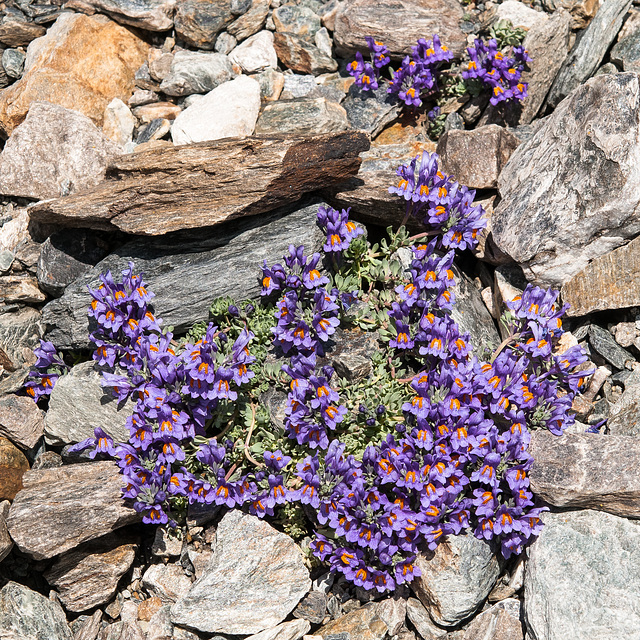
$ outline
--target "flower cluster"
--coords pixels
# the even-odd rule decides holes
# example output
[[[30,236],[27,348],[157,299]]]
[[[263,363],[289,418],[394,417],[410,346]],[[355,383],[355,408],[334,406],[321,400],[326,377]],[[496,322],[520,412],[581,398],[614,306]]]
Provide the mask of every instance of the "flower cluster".
[[[513,46],[511,58],[499,50],[495,39],[490,40],[485,44],[481,39],[476,39],[474,45],[467,49],[470,60],[462,76],[466,80],[478,80],[491,89],[492,94],[490,100],[491,104],[496,105],[501,102],[516,101],[522,101],[527,95],[527,84],[521,80],[521,75],[525,66],[531,59],[523,46]]]
[[[40,346],[33,350],[37,360],[24,385],[26,393],[30,396],[37,402],[40,398],[45,397],[50,395],[56,382],[60,376],[69,371],[70,367],[66,364],[54,345],[51,342],[40,340]]]
[[[355,77],[355,82],[358,87],[365,91],[378,89],[379,85],[380,70],[389,64],[388,49],[382,42],[371,37],[366,37],[365,39],[370,52],[370,61],[365,61],[360,51],[356,52],[356,60],[347,65],[347,70],[351,76]]]
[[[448,249],[462,250],[475,248],[479,242],[478,234],[487,225],[481,205],[473,205],[476,190],[471,190],[455,181],[453,177],[445,175],[438,168],[439,156],[435,153],[429,153],[425,151],[411,160],[408,164],[400,166],[396,172],[400,179],[397,185],[389,187],[389,192],[401,196],[406,202],[405,222],[411,215],[439,234],[439,246]]]

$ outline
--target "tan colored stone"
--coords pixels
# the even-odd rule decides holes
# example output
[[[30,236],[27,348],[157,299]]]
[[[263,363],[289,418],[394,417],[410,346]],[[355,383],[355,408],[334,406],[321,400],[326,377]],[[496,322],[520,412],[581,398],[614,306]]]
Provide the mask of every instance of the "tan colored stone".
[[[146,622],[150,621],[152,617],[163,605],[162,600],[158,597],[154,596],[145,600],[139,604],[138,609],[138,619]]]
[[[78,111],[91,118],[96,124],[101,125],[105,108],[115,96],[126,101],[134,90],[134,73],[147,58],[148,45],[129,30],[103,16],[90,16],[66,12],[61,14],[46,35],[33,41],[28,48],[24,75],[20,80],[0,94],[0,132],[7,137],[24,119],[33,101],[47,101]]]
[[[7,437],[16,444],[26,449],[34,447],[44,432],[44,424],[42,412],[37,406],[31,397],[24,396],[8,395],[0,399],[0,434]]]
[[[7,302],[14,302],[35,303],[42,302],[46,299],[46,295],[38,288],[36,278],[17,276],[2,276],[0,279],[0,298]]]
[[[29,468],[29,464],[27,459],[21,451],[17,448],[6,438],[0,437],[0,500],[13,500],[17,493],[23,488],[22,479],[23,475]]]
[[[46,33],[46,29],[38,24],[11,20],[0,25],[0,42],[10,47],[15,47],[26,46],[33,40],[42,36]]]
[[[600,5],[600,0],[560,0],[557,4],[557,8],[562,8],[568,11],[572,16],[572,23],[571,27],[573,30],[585,28],[596,14]],[[619,38],[620,40],[623,36],[624,27],[621,31]]]
[[[133,114],[143,123],[148,123],[155,119],[161,118],[162,119],[173,120],[181,113],[182,109],[178,106],[169,102],[159,102],[137,107],[133,110]]]
[[[338,635],[344,633],[348,637],[360,640],[382,640],[386,635],[388,628],[384,621],[378,616],[375,606],[366,606],[351,612],[325,625],[316,631],[315,633],[324,639],[330,636]]]

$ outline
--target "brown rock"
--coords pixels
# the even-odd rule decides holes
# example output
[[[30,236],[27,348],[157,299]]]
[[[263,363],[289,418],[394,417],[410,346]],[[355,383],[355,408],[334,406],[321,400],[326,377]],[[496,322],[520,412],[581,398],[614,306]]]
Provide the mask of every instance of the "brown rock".
[[[144,601],[139,604],[138,609],[138,619],[144,621],[150,621],[154,614],[162,608],[163,604],[160,598],[156,597],[151,597]]]
[[[46,295],[37,287],[37,279],[29,277],[17,276],[0,276],[0,298],[7,302],[37,303],[42,302],[46,299]]]
[[[338,66],[336,61],[322,52],[316,47],[303,38],[290,33],[274,33],[274,46],[279,60],[288,68],[297,73],[317,75],[336,71]]]
[[[496,188],[499,174],[514,150],[519,146],[519,140],[505,129],[495,124],[491,124],[471,131],[459,130],[451,130],[440,138],[437,148],[437,152],[440,156],[442,170],[449,174],[453,174],[459,183],[474,189]]]
[[[124,481],[114,461],[70,465],[59,468],[30,471],[23,478],[24,489],[17,495],[12,505],[7,522],[10,535],[21,550],[34,559],[50,558],[74,548],[85,542],[102,536],[120,527],[139,521],[141,516],[125,503],[120,496]]]
[[[0,434],[8,438],[23,449],[33,448],[43,434],[44,424],[42,412],[31,398],[26,396],[8,395],[0,398]]]
[[[640,476],[638,472],[640,457],[640,442],[635,438],[625,436],[589,434],[570,434],[559,437],[545,431],[534,431],[529,450],[535,460],[530,473],[531,489],[550,504],[560,507],[572,507],[605,511],[618,516],[640,518]]]
[[[44,35],[47,31],[43,26],[32,23],[11,20],[0,24],[0,42],[10,47],[14,47],[27,46],[31,41]]]
[[[121,538],[112,534],[84,544],[72,551],[62,554],[43,575],[49,584],[57,589],[59,599],[67,611],[74,612],[86,611],[109,601],[115,593],[120,579],[129,569],[134,559],[137,546],[134,542],[123,543]]]
[[[97,124],[101,125],[105,108],[115,96],[126,101],[134,90],[134,73],[146,59],[148,45],[128,30],[103,16],[90,16],[66,12],[61,14],[46,35],[29,45],[23,78],[0,94],[0,132],[7,137],[24,119],[33,101],[48,101],[80,112],[89,117]]]
[[[619,309],[640,305],[640,237],[634,239],[629,243],[595,259],[581,271],[575,275],[562,286],[562,300],[571,305],[567,313],[570,316],[579,316],[596,311]]]
[[[22,489],[23,485],[22,479],[25,472],[29,470],[29,465],[28,461],[22,452],[17,448],[6,438],[0,437],[0,500],[13,500],[18,492]]]
[[[365,606],[349,613],[327,624],[315,631],[315,634],[323,638],[327,638],[331,636],[340,637],[343,633],[349,638],[361,640],[381,640],[386,636],[387,630],[387,626],[383,620],[377,615],[375,606]]]
[[[523,640],[524,636],[520,615],[521,602],[516,599],[506,599],[479,614],[467,628],[464,633],[463,640],[484,640],[488,638],[492,640]]]
[[[600,0],[560,0],[556,3],[556,7],[564,9],[570,13],[572,17],[571,30],[581,29],[587,27],[592,18],[595,16],[600,5]]]
[[[13,543],[7,529],[6,523],[6,519],[9,511],[10,505],[9,501],[3,501],[0,505],[0,562],[9,554],[13,547]]]
[[[463,17],[463,10],[456,0],[393,0],[384,4],[376,0],[354,0],[341,4],[336,16],[334,37],[337,51],[340,55],[349,55],[366,48],[365,37],[372,36],[381,39],[389,49],[392,56],[399,57],[408,54],[419,38],[429,38],[434,34],[438,34],[443,45],[447,46],[458,59],[462,55],[467,43],[465,34],[460,30],[459,23]]]
[[[137,107],[133,110],[133,114],[143,123],[148,123],[156,119],[162,119],[173,120],[181,113],[182,109],[178,106],[169,102],[160,102]]]
[[[216,36],[235,18],[231,12],[231,0],[181,0],[178,4],[174,19],[175,30],[177,35],[188,44],[199,49],[210,50],[214,48]]]
[[[355,174],[360,164],[359,153],[369,147],[368,137],[360,132],[347,132],[303,138],[287,137],[234,139],[194,144],[122,156],[111,167],[106,181],[92,190],[34,206],[31,211],[32,219],[102,229],[119,228],[129,233],[148,235],[158,235],[182,228],[194,228],[213,225],[229,218],[262,213],[296,200],[304,193],[344,181]]]
[[[246,13],[239,17],[227,27],[226,31],[233,36],[240,42],[259,32],[264,26],[269,10],[270,3],[269,0],[253,0],[251,7]]]

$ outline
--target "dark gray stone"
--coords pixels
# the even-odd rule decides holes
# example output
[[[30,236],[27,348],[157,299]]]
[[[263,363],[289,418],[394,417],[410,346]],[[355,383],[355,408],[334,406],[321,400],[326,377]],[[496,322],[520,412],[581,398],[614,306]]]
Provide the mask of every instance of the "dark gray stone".
[[[250,9],[227,26],[227,33],[239,42],[246,39],[262,30],[268,15],[270,4],[269,0],[253,0]],[[220,34],[219,39],[226,34]]]
[[[138,134],[136,140],[136,144],[141,144],[153,140],[157,140],[169,133],[171,125],[170,121],[164,118],[155,118],[138,130]]]
[[[286,32],[301,36],[312,38],[321,27],[320,17],[307,7],[290,4],[284,4],[274,10],[272,15],[276,30],[280,32]]]
[[[326,614],[326,595],[318,591],[311,591],[302,599],[293,612],[294,617],[304,619],[314,624],[320,624],[323,620]]]
[[[206,53],[187,51],[179,51],[174,55],[170,73],[163,80],[160,86],[160,91],[170,96],[183,96],[207,93],[223,83],[235,77],[231,62],[227,56],[221,53]]]
[[[399,115],[401,107],[395,99],[391,98],[384,87],[371,91],[364,92],[354,85],[350,89],[347,96],[341,105],[346,109],[349,122],[352,128],[367,131],[373,138],[389,123]]]
[[[2,66],[6,74],[10,78],[17,79],[21,77],[23,72],[26,57],[25,53],[16,49],[6,49],[2,54]]]
[[[369,375],[372,369],[371,356],[378,347],[377,335],[365,332],[352,332],[338,331],[333,337],[335,345],[329,354],[330,362],[339,376],[351,381],[357,381]]]
[[[295,100],[279,100],[266,105],[257,121],[255,131],[256,135],[276,135],[281,134],[304,135],[339,132],[349,128],[345,109],[335,102],[322,98],[303,98]]]
[[[620,65],[624,71],[629,71],[636,72],[640,71],[640,29],[634,31],[616,43],[611,51],[610,56],[611,62]]]
[[[616,343],[614,339],[608,331],[597,325],[593,324],[589,328],[589,342],[594,351],[604,358],[608,362],[618,369],[624,369],[627,361],[635,362],[635,358],[625,349]]]
[[[289,215],[282,210],[263,215],[259,218],[248,218],[221,225],[210,231],[200,230],[196,239],[190,232],[179,232],[170,237],[138,240],[129,243],[97,264],[92,270],[68,287],[62,297],[48,304],[43,310],[48,339],[61,348],[85,348],[89,346],[87,309],[91,299],[86,286],[98,286],[98,275],[109,270],[118,275],[133,260],[136,271],[142,271],[150,289],[156,293],[153,303],[157,315],[163,318],[165,326],[173,326],[176,332],[186,331],[193,323],[207,318],[209,306],[216,297],[228,295],[237,299],[258,298],[260,290],[259,273],[264,259],[270,264],[280,261],[290,244],[304,244],[310,253],[318,249],[325,240],[314,222],[319,203],[307,206]]]
[[[196,48],[210,50],[214,48],[216,36],[230,23],[235,19],[231,9],[232,0],[183,0],[178,3],[174,19],[176,35],[188,44]]]

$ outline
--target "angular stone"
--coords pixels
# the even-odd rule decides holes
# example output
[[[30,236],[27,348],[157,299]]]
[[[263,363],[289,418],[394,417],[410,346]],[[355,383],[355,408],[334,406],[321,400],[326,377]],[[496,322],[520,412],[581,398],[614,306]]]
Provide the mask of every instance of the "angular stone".
[[[29,471],[29,462],[22,452],[7,439],[0,436],[0,501],[5,500],[13,500],[18,492],[22,489],[23,485],[22,479],[26,471]]]
[[[390,636],[396,636],[405,623],[407,612],[407,601],[399,596],[394,596],[378,602],[376,606],[377,615],[385,622]]]
[[[137,89],[129,99],[127,103],[132,108],[156,102],[159,100],[159,95],[155,92],[151,90],[147,90]]]
[[[380,131],[400,114],[401,108],[397,101],[391,98],[384,87],[372,91],[364,92],[354,85],[349,90],[348,95],[342,106],[346,109],[350,125],[355,129],[367,131],[372,137],[376,137]]]
[[[277,32],[274,36],[274,46],[279,60],[288,68],[297,73],[317,75],[336,71],[338,67],[337,63],[332,57],[328,56],[315,46],[311,44],[304,38],[288,33],[283,33]]]
[[[372,368],[371,357],[378,347],[378,336],[369,332],[351,331],[344,331],[339,328],[333,336],[335,345],[328,355],[335,370],[338,375],[351,381],[356,381],[366,377],[371,373]]]
[[[589,434],[569,434],[558,437],[546,431],[534,431],[529,450],[535,460],[530,475],[532,490],[550,504],[559,507],[594,509],[626,517],[640,517],[640,477],[637,472],[638,462],[640,458],[640,443],[635,439],[625,436]]]
[[[529,550],[525,576],[524,615],[528,637],[549,640],[579,640],[632,638],[640,636],[640,617],[629,595],[640,589],[640,579],[637,569],[640,559],[640,527],[626,519],[593,511],[578,511],[562,513],[545,513],[542,517],[544,526],[539,537]]]
[[[185,41],[185,43],[196,48],[210,50],[214,48],[216,36],[235,18],[231,12],[232,0],[182,0],[178,3],[174,18],[175,30],[178,37]]]
[[[216,40],[215,51],[222,54],[227,55],[234,49],[237,44],[237,39],[232,35],[227,32],[222,32]]]
[[[260,72],[270,68],[277,68],[278,59],[274,45],[274,37],[271,31],[263,30],[245,40],[232,51],[229,56],[229,60],[234,63],[239,65],[248,74]]]
[[[610,61],[620,66],[625,71],[637,72],[640,71],[640,30],[634,30],[623,38],[618,41],[611,51],[610,56]]]
[[[103,122],[103,133],[107,138],[123,147],[132,140],[132,136],[135,126],[135,119],[129,108],[123,101],[118,98],[114,98],[107,106],[105,110]]]
[[[280,98],[284,100],[306,97],[315,89],[317,85],[315,76],[310,75],[288,74],[284,76],[284,87]]]
[[[109,389],[101,386],[102,378],[101,368],[91,361],[76,365],[68,374],[59,378],[50,396],[49,408],[45,416],[45,440],[52,445],[63,445],[76,443],[94,436],[94,428],[102,428],[117,442],[127,442],[129,438],[129,430],[126,426],[126,419],[133,413],[134,403],[130,402],[120,405]]]
[[[529,280],[537,284],[559,286],[586,267],[589,260],[609,252],[640,232],[639,204],[640,200],[640,146],[637,142],[640,105],[640,88],[637,74],[620,74],[596,76],[579,88],[553,112],[533,137],[514,152],[498,179],[502,200],[496,208],[492,220],[493,239],[498,248],[520,264]]]
[[[543,11],[538,11],[517,0],[507,0],[496,7],[496,21],[507,20],[516,28],[522,28],[528,31],[533,28],[548,20],[549,16]]]
[[[572,22],[571,27],[573,30],[578,29],[584,29],[591,21],[596,14],[600,4],[599,0],[550,0],[555,9],[563,9],[569,12],[572,17]]]
[[[634,362],[634,357],[626,350],[617,344],[609,332],[598,325],[592,324],[589,328],[589,342],[594,351],[595,351],[606,360],[615,367],[619,369],[624,369],[627,362]]]
[[[127,29],[113,22],[104,16],[93,16],[64,12],[58,18],[46,35],[32,42],[28,48],[24,76],[0,95],[0,131],[7,137],[25,118],[32,102],[45,101],[78,111],[101,126],[106,105],[115,97],[125,100],[133,93],[135,70],[139,68],[146,58],[148,46]]]
[[[407,601],[407,616],[416,629],[420,636],[424,640],[437,640],[444,637],[448,635],[446,630],[435,625],[431,619],[428,612],[421,602],[415,598],[409,598]]]
[[[244,640],[299,640],[309,632],[311,625],[307,620],[295,620],[282,623],[271,629],[268,629],[256,634],[249,636]]]
[[[428,610],[434,622],[442,626],[454,626],[473,615],[481,605],[493,587],[500,573],[499,562],[485,541],[479,540],[472,535],[451,536],[438,546],[433,557],[429,559],[422,554],[418,555],[416,562],[423,574],[412,582],[412,588],[422,603]]]
[[[0,346],[10,359],[16,368],[35,363],[32,349],[39,345],[39,340],[43,334],[43,327],[41,323],[41,315],[39,311],[33,308],[26,307],[15,312],[0,314]]]
[[[14,49],[6,49],[2,54],[2,66],[8,77],[9,78],[17,79],[21,77],[23,73],[26,56],[22,51]],[[11,84],[8,80],[6,84]]]
[[[174,144],[179,145],[225,138],[249,136],[253,133],[257,119],[260,105],[260,86],[258,82],[245,76],[240,76],[215,88],[196,103],[186,109],[177,117],[171,130],[172,137]]]
[[[142,577],[142,584],[149,594],[159,598],[164,604],[173,604],[180,598],[188,593],[192,585],[192,580],[185,573],[183,567],[177,564],[156,564],[150,566],[145,572]]]
[[[133,114],[144,124],[149,123],[156,119],[167,119],[174,120],[182,113],[182,109],[179,106],[169,102],[156,102],[158,103],[149,104],[137,107],[133,110]]]
[[[51,601],[42,595],[24,586],[14,582],[8,582],[0,591],[0,637],[7,640],[73,640],[73,636],[67,624],[64,612],[59,604]]]
[[[167,75],[171,72],[171,68],[174,58],[174,53],[163,52],[163,49],[153,48],[149,48],[147,63],[150,75],[156,82],[162,82]]]
[[[324,98],[304,98],[296,100],[286,101],[282,100],[268,104],[264,108],[256,124],[255,135],[275,135],[279,134],[306,135],[339,132],[349,128],[346,110],[337,103],[329,101]]]
[[[337,52],[341,55],[353,55],[355,51],[365,49],[365,36],[373,36],[381,39],[394,57],[400,57],[410,53],[417,40],[423,37],[428,38],[437,33],[443,44],[449,48],[457,59],[462,55],[467,44],[466,37],[458,25],[463,20],[463,10],[458,2],[451,0],[394,0],[392,5],[372,0],[351,0],[353,1],[340,3],[335,19],[335,31],[334,36]]]
[[[17,275],[15,276],[0,276],[0,298],[6,302],[40,303],[46,299],[46,295],[40,291],[37,285],[37,280],[27,276]]]
[[[311,591],[303,598],[293,612],[294,617],[306,620],[314,624],[320,624],[323,620],[326,614],[326,595],[318,591]]]
[[[102,628],[102,618],[103,612],[99,609],[94,612],[93,616],[87,616],[80,625],[75,627],[72,624],[72,629],[74,632],[73,640],[96,640]]]
[[[138,146],[148,143],[158,141],[170,132],[171,122],[166,119],[156,118],[149,123],[139,128],[136,140],[136,150],[133,152],[141,152],[137,150]],[[172,144],[167,140],[162,140],[163,143]]]
[[[42,412],[32,398],[25,396],[7,395],[0,398],[0,434],[4,436],[23,449],[30,449],[35,446],[43,434],[44,424]]]
[[[12,20],[0,24],[0,42],[10,47],[27,46],[31,41],[44,35],[47,31],[43,26],[32,23]]]
[[[281,623],[312,586],[300,550],[288,536],[278,532],[262,520],[235,510],[226,514],[218,526],[211,560],[206,572],[171,609],[172,623],[210,633],[241,634],[257,633]]]
[[[227,29],[227,33],[238,41],[242,41],[253,35],[263,29],[266,21],[270,6],[269,0],[253,0],[251,7],[248,11],[228,25]],[[219,41],[223,34],[221,34],[216,42],[216,47]]]
[[[110,172],[110,180],[81,196],[71,196],[33,206],[30,211],[33,220],[62,223],[68,226],[80,226],[111,229],[119,228],[129,233],[158,235],[184,228],[211,226],[232,217],[259,214],[298,200],[303,193],[343,182],[356,173],[360,163],[358,153],[368,147],[368,137],[358,131],[301,138],[287,137],[232,140],[162,150],[120,157]],[[184,111],[182,115],[198,107],[206,97]],[[255,112],[257,117],[258,97]]]
[[[89,118],[76,111],[45,102],[33,102],[30,107],[26,119],[16,128],[0,154],[0,193],[16,196],[39,199],[54,198],[94,186],[104,178],[107,164],[122,151],[112,140],[107,139]]]
[[[629,401],[625,398],[631,390],[625,390],[622,397],[611,409],[611,414],[607,421],[606,427],[609,434],[623,436],[637,436],[640,432],[640,403],[637,397],[635,397]],[[636,396],[635,392],[631,392]]]
[[[120,579],[130,568],[134,560],[137,544],[133,542],[125,542],[118,536],[111,534],[94,541],[88,542],[73,550],[61,555],[52,566],[47,569],[43,575],[49,584],[56,588],[60,600],[68,612],[82,612],[107,603],[115,593]]]
[[[320,17],[309,8],[304,6],[291,4],[284,4],[274,10],[272,16],[276,31],[283,32],[292,33],[299,36],[313,37],[321,28],[321,24]]]
[[[366,606],[355,610],[327,624],[315,631],[315,634],[325,640],[383,640],[387,632],[387,626],[381,618],[377,615],[375,606]]]
[[[513,152],[519,144],[519,140],[505,128],[494,124],[480,127],[472,131],[456,130],[451,130],[443,135],[438,142],[437,152],[440,157],[442,171],[454,175],[459,183],[474,189],[496,188],[499,174]]]
[[[178,3],[177,0],[82,0],[99,11],[107,14],[119,23],[153,31],[165,31],[173,27],[173,14]]]
[[[20,550],[36,560],[50,558],[74,548],[85,542],[102,536],[118,528],[140,521],[141,516],[124,502],[120,492],[125,482],[114,461],[67,465],[59,468],[30,471],[23,476],[24,489],[19,492],[12,504],[7,521],[9,533]]]
[[[8,532],[6,521],[10,506],[10,502],[6,500],[0,503],[0,563],[10,553],[13,547],[13,542]]]
[[[184,96],[195,94],[207,93],[216,87],[232,79],[235,75],[229,58],[225,55],[218,53],[205,53],[186,51],[177,51],[173,59],[170,72],[162,81],[160,89],[163,93],[173,96]]]
[[[521,602],[516,599],[506,599],[479,614],[466,629],[462,640],[484,640],[489,637],[493,640],[523,640],[524,636],[520,618]]]
[[[602,0],[596,15],[584,31],[562,66],[550,90],[547,103],[550,107],[554,108],[575,89],[593,75],[620,29],[625,16],[631,5],[631,0]]]

